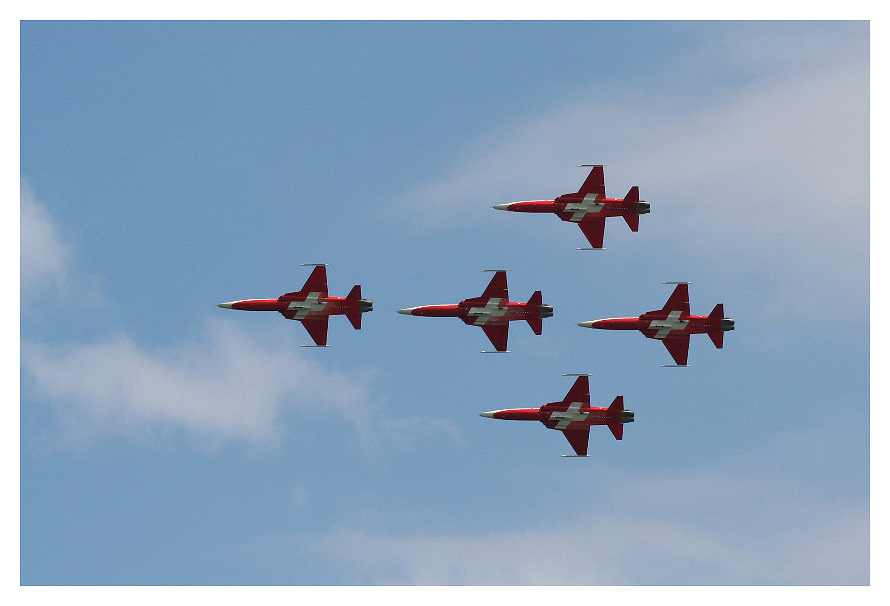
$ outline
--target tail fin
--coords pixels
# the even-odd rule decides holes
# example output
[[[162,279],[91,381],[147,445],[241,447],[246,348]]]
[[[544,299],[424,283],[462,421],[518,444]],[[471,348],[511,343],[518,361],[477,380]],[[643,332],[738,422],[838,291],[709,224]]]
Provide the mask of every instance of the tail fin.
[[[345,315],[356,330],[361,329],[362,312],[357,309],[355,311],[351,311]],[[355,301],[361,300],[361,285],[355,285],[351,290],[346,297],[346,300]]]
[[[624,409],[623,396],[617,396],[609,407],[608,411],[611,417],[617,418],[617,422],[609,423],[608,427],[614,436],[616,440],[622,440],[623,436],[623,425],[621,422],[622,413]]]
[[[716,348],[723,348],[723,335],[722,326],[715,331],[706,333],[710,337]],[[719,322],[724,318],[724,314],[723,303],[718,303],[709,315],[708,318],[716,320]]]
[[[625,197],[624,202],[632,205],[632,209],[627,211],[623,216],[632,232],[637,232],[639,227],[639,214],[637,214],[636,203],[639,202],[639,195],[638,186],[633,186]]]
[[[542,335],[542,319],[540,316],[540,310],[542,303],[542,292],[539,290],[534,292],[526,304],[530,307],[528,308],[534,309],[537,313],[537,317],[530,317],[526,319],[533,332],[537,335]]]

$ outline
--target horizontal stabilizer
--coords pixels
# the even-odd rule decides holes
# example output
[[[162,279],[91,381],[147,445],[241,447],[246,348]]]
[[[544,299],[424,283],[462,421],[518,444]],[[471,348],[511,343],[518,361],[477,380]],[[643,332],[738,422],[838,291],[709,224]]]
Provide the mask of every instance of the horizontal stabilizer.
[[[354,312],[346,314],[348,319],[356,330],[361,329],[362,317],[362,312]]]
[[[345,299],[352,300],[357,300],[361,299],[361,285],[355,285],[349,293]]]
[[[540,315],[540,310],[543,302],[542,297],[542,292],[539,290],[533,293],[527,303],[529,309],[537,310],[538,317],[532,317],[526,318],[529,325],[536,335],[542,335],[542,319]]]
[[[608,427],[616,439],[617,440],[622,440],[623,436],[623,425],[620,423],[609,423]]]
[[[637,232],[639,228],[639,217],[641,216],[634,211],[626,214],[622,215],[632,232]]]
[[[639,190],[638,186],[633,186],[625,197],[624,202],[634,203],[639,202]]]
[[[723,332],[722,327],[719,331],[709,332],[708,334],[716,348],[723,348]],[[722,303],[718,303],[709,315],[710,319],[722,321],[724,318],[724,309]]]

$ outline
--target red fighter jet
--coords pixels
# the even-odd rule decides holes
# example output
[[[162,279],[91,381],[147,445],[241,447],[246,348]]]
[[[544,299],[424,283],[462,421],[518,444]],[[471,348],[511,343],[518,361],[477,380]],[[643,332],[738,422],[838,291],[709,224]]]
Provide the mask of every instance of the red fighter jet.
[[[420,316],[443,317],[458,317],[467,324],[481,327],[498,352],[507,353],[508,329],[510,321],[526,320],[536,335],[542,335],[542,319],[553,316],[553,306],[542,304],[542,291],[535,291],[527,303],[509,302],[506,275],[506,270],[481,270],[496,272],[491,281],[480,297],[465,300],[455,305],[434,305],[406,308],[397,311],[402,314]],[[483,351],[482,353],[496,353]]]
[[[356,330],[361,328],[361,314],[372,310],[372,301],[361,298],[361,286],[356,284],[345,298],[329,297],[325,265],[317,264],[300,291],[285,294],[275,299],[259,299],[236,301],[218,304],[222,308],[255,311],[277,311],[286,318],[301,321],[317,347],[326,347],[329,315],[346,315]]]
[[[734,319],[724,317],[723,303],[717,304],[708,316],[690,316],[688,286],[687,282],[667,282],[663,284],[678,284],[661,310],[650,311],[636,318],[619,318],[580,322],[579,326],[593,328],[616,330],[639,330],[647,337],[661,340],[677,364],[664,366],[686,366],[690,334],[707,333],[717,348],[723,348],[723,332],[734,330]]]
[[[608,408],[590,407],[588,375],[565,375],[563,376],[579,376],[563,401],[546,404],[540,408],[500,410],[480,413],[480,416],[498,419],[540,421],[548,428],[562,431],[577,455],[561,455],[587,457],[590,426],[595,425],[606,425],[618,441],[623,438],[623,423],[634,422],[634,412],[624,409],[623,396],[617,396]]]
[[[640,214],[650,213],[650,204],[639,200],[638,186],[632,186],[624,199],[613,199],[605,197],[603,165],[580,165],[592,166],[592,170],[578,192],[565,194],[553,200],[524,201],[494,205],[495,209],[519,212],[542,213],[555,213],[564,221],[577,223],[593,248],[578,248],[578,250],[602,250],[606,217],[622,216],[632,231],[638,231]]]

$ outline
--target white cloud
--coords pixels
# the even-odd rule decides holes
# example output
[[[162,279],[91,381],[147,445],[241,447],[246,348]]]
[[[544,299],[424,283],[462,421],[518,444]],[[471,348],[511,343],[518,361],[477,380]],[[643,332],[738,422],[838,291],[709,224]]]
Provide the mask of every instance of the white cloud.
[[[26,293],[48,286],[60,291],[65,287],[69,279],[71,252],[64,242],[60,230],[44,207],[37,201],[29,184],[22,179],[20,183],[20,255],[21,289]]]
[[[136,434],[146,430],[183,429],[214,441],[229,440],[275,444],[283,434],[282,415],[286,409],[312,410],[315,415],[335,417],[337,424],[348,418],[359,424],[368,401],[368,390],[364,381],[346,373],[330,370],[297,354],[276,335],[248,333],[229,321],[208,321],[204,334],[190,341],[163,349],[147,350],[125,335],[117,335],[94,343],[51,346],[27,342],[22,344],[22,368],[36,396],[57,403],[61,417],[79,432],[100,430]]]
[[[807,501],[783,498],[764,509],[758,493],[744,494],[733,503],[701,501],[702,488],[694,480],[684,483],[691,491],[685,514],[662,512],[657,505],[663,496],[664,484],[657,482],[643,491],[643,506],[622,509],[608,504],[592,510],[583,506],[541,511],[548,524],[533,530],[513,530],[480,534],[414,534],[388,535],[348,529],[336,530],[315,544],[314,550],[354,572],[354,582],[362,584],[467,585],[853,585],[868,584],[868,501],[849,507],[817,505]],[[752,525],[761,523],[772,532],[753,532],[751,527],[733,522],[736,517],[750,517]],[[642,507],[650,514],[634,513]]]
[[[347,424],[355,431],[361,448],[402,447],[431,433],[448,433],[455,441],[461,438],[453,425],[443,420],[417,417],[390,419],[371,401],[369,385],[375,376],[369,369],[350,372],[332,370],[302,354],[282,331],[249,331],[234,321],[208,320],[203,332],[164,348],[146,349],[124,333],[108,335],[93,342],[46,343],[30,340],[21,341],[21,363],[25,393],[53,404],[67,439],[82,440],[110,433],[137,437],[181,430],[214,445],[228,440],[275,446],[286,432],[285,413],[292,410],[312,413],[313,418],[330,418],[332,423]],[[52,216],[35,198],[29,186],[22,179],[22,289],[34,295],[46,286],[64,291],[80,281],[72,267],[72,254]],[[43,315],[34,321],[46,321]]]

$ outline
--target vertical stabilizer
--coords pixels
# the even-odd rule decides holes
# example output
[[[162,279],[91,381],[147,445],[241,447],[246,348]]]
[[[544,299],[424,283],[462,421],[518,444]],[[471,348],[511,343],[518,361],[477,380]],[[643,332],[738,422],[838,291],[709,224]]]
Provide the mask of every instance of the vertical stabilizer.
[[[633,213],[629,213],[622,215],[632,232],[637,232],[639,228],[639,215],[634,210]]]

